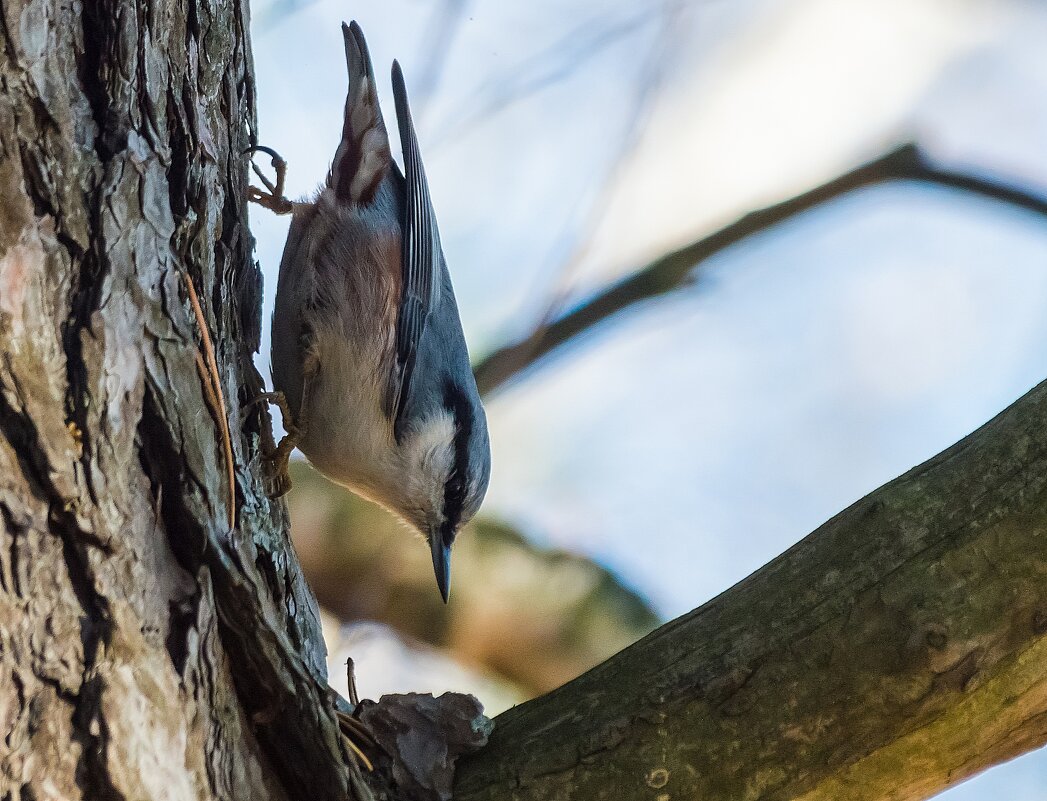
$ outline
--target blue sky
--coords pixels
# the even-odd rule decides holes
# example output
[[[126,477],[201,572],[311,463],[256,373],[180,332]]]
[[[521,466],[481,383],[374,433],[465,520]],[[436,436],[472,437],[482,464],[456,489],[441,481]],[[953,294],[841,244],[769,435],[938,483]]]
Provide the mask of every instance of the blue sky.
[[[401,59],[413,97],[445,247],[474,356],[531,327],[558,294],[571,299],[677,245],[701,236],[751,208],[789,196],[911,137],[947,163],[1003,175],[1047,194],[1047,11],[1034,2],[859,0],[663,2],[642,13],[629,2],[505,3],[339,2],[287,3],[290,13],[276,14],[272,0],[256,4],[254,39],[262,143],[277,148],[290,163],[289,193],[306,194],[323,179],[339,132],[345,77],[338,22],[354,13],[367,34],[385,98],[389,62]],[[485,511],[511,520],[536,539],[587,553],[615,570],[670,618],[695,607],[754,570],[851,502],[957,440],[1047,376],[1047,223],[1027,214],[937,188],[899,184],[858,192],[739,245],[705,263],[694,286],[620,317],[504,389],[489,401],[495,470]],[[1047,758],[1036,754],[946,793],[947,801],[971,801],[991,793],[1016,801],[1047,795]],[[287,222],[251,210],[267,287],[273,287]],[[463,9],[451,28],[441,29],[445,9]]]

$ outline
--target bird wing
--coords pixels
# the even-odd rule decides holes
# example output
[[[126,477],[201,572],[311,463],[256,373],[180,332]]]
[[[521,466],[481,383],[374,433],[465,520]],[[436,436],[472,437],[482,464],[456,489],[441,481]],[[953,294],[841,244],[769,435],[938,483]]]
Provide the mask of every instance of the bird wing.
[[[420,341],[430,314],[439,299],[439,263],[442,256],[438,229],[410,111],[403,75],[398,62],[393,61],[392,82],[405,170],[405,183],[402,249],[402,290],[396,330],[396,352],[400,373],[399,385],[395,390],[395,407],[394,430],[398,441],[402,433],[401,417],[410,392],[410,385]]]

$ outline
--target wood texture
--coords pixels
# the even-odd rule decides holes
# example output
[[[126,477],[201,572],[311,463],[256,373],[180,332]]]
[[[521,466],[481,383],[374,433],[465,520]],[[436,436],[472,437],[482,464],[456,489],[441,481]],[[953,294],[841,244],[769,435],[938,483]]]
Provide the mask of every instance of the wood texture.
[[[259,429],[269,421],[240,411],[260,387],[250,359],[259,342],[261,278],[251,258],[245,199],[248,146],[254,103],[246,1],[4,0],[0,11],[0,652],[0,797],[18,799],[345,799],[349,780],[326,695],[324,652],[315,605],[287,539],[286,508],[266,500],[259,468]],[[194,280],[212,338],[232,435],[238,527],[228,530],[228,490],[219,427],[197,368],[201,331],[186,299],[181,274]]]
[[[500,715],[488,747],[462,764],[456,780],[456,801],[590,801],[597,799],[776,801],[903,801],[926,798],[973,773],[1047,742],[1047,384],[1043,384],[967,439],[854,504],[771,563],[706,605],[671,623],[564,687]]]
[[[286,509],[266,499],[259,462],[262,413],[241,411],[261,388],[250,361],[259,339],[260,282],[246,225],[246,149],[254,119],[247,11],[243,1],[3,0],[0,9],[0,725],[0,796],[15,799],[345,799],[367,795],[341,747],[325,690],[324,652],[314,603],[286,537]],[[1047,387],[1041,386],[972,437],[856,504],[722,597],[665,627],[564,688],[502,715],[489,747],[463,764],[455,801],[557,799],[899,800],[924,798],[955,780],[1047,741]],[[213,392],[198,372],[201,329],[183,293],[182,275],[193,281],[212,340],[233,450],[237,528],[230,531],[225,458]]]

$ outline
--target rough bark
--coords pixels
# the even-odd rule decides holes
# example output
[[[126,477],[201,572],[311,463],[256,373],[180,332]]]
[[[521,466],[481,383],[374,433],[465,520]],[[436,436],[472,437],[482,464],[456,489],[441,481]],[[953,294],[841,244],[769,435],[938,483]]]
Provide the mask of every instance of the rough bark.
[[[979,431],[850,507],[768,565],[711,602],[666,626],[568,685],[499,716],[489,746],[460,765],[455,801],[650,799],[856,801],[923,799],[978,771],[1047,742],[1047,384],[1042,384]]]
[[[246,223],[246,149],[254,112],[246,0],[197,0],[142,3],[129,0],[4,0],[0,5],[0,451],[0,731],[0,795],[6,798],[227,799],[346,798],[350,781],[325,692],[324,650],[315,607],[287,539],[286,508],[266,500],[259,467],[260,412],[240,412],[260,386],[250,358],[258,343],[261,284]],[[201,321],[216,343],[215,361],[225,412],[200,367]],[[231,431],[236,525],[232,530],[221,420],[224,413]],[[193,281],[202,300],[202,322],[187,301],[183,273]]]
[[[245,1],[3,0],[0,15],[0,622],[0,795],[16,799],[340,799],[364,792],[338,738],[325,688],[324,655],[315,606],[287,540],[286,509],[266,499],[258,454],[265,416],[242,411],[260,387],[250,359],[259,337],[260,282],[245,221],[246,149],[254,119]],[[975,435],[852,507],[737,587],[551,695],[502,715],[491,744],[461,770],[457,799],[729,798],[733,799],[914,799],[1047,740],[1047,387],[1040,387]],[[187,297],[187,281],[202,298],[199,315]],[[203,344],[208,337],[216,343],[213,364]]]

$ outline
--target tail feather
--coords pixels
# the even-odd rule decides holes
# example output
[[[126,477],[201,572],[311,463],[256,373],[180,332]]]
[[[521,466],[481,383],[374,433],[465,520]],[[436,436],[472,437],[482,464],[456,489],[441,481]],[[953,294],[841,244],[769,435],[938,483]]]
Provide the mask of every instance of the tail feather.
[[[349,25],[342,24],[349,82],[344,114],[342,137],[334,158],[327,182],[340,202],[347,204],[366,204],[371,201],[389,166],[390,152],[388,137],[379,106],[373,68],[361,27],[354,21]]]

